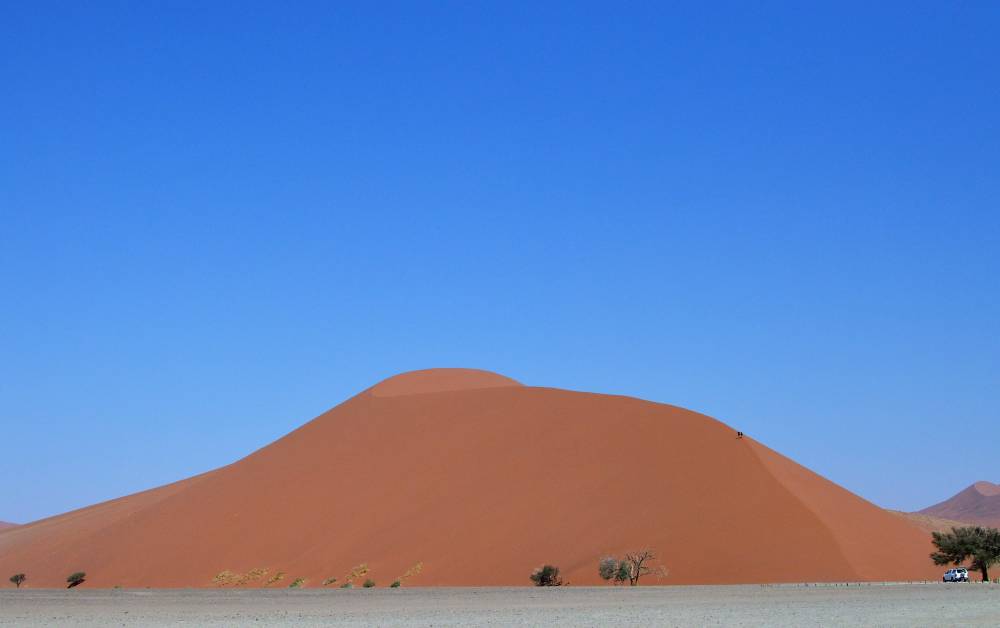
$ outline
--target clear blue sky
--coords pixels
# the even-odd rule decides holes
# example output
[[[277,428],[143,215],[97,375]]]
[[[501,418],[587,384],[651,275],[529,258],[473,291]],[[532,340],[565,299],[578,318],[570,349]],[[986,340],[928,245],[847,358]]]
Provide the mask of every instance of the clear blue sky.
[[[499,371],[529,384],[625,394],[681,405],[715,416],[867,498],[889,507],[915,510],[980,479],[1000,480],[1000,3],[874,3],[359,3],[7,2],[0,10],[0,460],[0,520],[27,521],[185,477],[236,460],[387,375],[428,366],[469,366]]]

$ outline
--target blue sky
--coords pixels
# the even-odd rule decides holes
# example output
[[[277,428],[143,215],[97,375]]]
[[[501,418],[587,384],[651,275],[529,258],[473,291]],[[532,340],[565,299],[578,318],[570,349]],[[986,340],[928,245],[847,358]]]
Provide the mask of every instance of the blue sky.
[[[7,471],[0,487],[0,520],[28,521],[181,478],[234,461],[389,374],[433,365],[492,369],[531,384],[624,394],[682,405],[717,417],[884,507],[923,508],[980,479],[1000,481],[1000,82],[1000,6],[996,3],[526,3],[63,3],[21,2],[0,7],[0,426],[0,456]]]

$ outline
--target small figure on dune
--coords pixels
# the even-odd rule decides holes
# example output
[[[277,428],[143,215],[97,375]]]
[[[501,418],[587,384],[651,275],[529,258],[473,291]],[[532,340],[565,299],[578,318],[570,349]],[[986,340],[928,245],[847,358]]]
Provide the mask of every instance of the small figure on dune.
[[[744,435],[742,431],[738,431],[737,434],[737,439],[742,439]]]

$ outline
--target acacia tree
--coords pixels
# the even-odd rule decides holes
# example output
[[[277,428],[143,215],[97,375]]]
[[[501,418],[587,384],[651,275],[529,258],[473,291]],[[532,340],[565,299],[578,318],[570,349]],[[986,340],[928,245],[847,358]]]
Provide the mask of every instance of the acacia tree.
[[[991,565],[1000,562],[1000,530],[993,528],[985,528],[978,526],[953,527],[950,532],[932,532],[932,542],[939,550],[929,555],[936,565],[945,565],[951,563],[957,566],[971,558],[971,568],[981,572],[983,581],[989,582],[988,570]]]
[[[68,576],[66,580],[68,584],[67,588],[72,588],[77,586],[85,581],[86,576],[85,572],[75,572]]]
[[[26,579],[26,575],[23,573],[15,574],[9,578],[10,582],[14,583],[18,589]]]

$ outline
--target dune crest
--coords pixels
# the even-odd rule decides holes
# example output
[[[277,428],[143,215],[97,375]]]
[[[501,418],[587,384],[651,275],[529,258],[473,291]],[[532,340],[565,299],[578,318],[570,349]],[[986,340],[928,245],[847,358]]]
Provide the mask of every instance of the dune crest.
[[[384,380],[370,389],[371,394],[378,397],[389,397],[463,390],[517,386],[522,386],[517,381],[502,375],[485,370],[458,368],[435,368],[406,372]]]
[[[993,496],[1000,495],[1000,485],[985,481],[979,481],[972,486],[981,494],[985,496]]]

